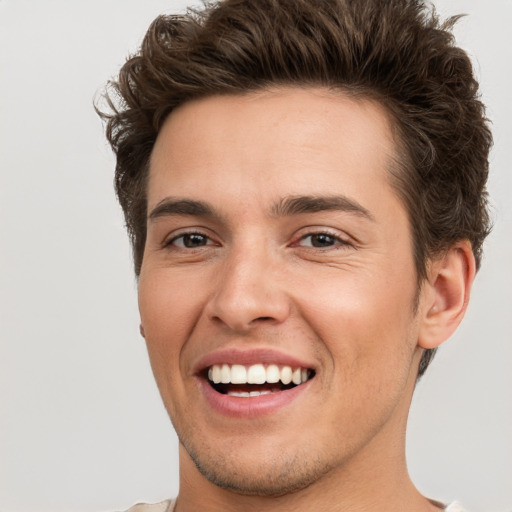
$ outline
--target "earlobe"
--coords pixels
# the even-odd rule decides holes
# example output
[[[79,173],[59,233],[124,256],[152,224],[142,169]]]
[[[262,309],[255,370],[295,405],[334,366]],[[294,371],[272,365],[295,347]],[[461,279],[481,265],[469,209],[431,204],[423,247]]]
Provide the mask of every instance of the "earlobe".
[[[467,241],[460,241],[455,244],[439,258],[431,262],[428,280],[423,286],[427,289],[422,290],[423,304],[421,308],[422,314],[418,345],[425,349],[431,349],[440,345],[450,337],[456,329],[464,316],[469,300],[470,292],[476,271],[475,259],[471,248],[471,244]]]
[[[141,323],[139,327],[139,328],[141,336],[144,338],[145,338],[145,332],[143,327]]]

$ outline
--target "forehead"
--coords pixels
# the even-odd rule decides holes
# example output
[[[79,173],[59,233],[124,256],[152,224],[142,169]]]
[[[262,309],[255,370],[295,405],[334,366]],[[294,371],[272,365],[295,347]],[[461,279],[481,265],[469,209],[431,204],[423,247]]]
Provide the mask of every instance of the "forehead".
[[[382,186],[388,187],[390,193],[388,169],[397,156],[390,117],[384,107],[372,100],[350,97],[341,92],[334,92],[321,88],[278,88],[241,95],[214,96],[186,103],[175,110],[165,122],[157,139],[151,158],[148,200],[150,207],[167,195],[202,196],[212,197],[233,194],[246,197],[274,196],[274,200],[289,195],[324,195],[333,191],[349,195],[360,195],[373,189],[377,195],[382,193]]]

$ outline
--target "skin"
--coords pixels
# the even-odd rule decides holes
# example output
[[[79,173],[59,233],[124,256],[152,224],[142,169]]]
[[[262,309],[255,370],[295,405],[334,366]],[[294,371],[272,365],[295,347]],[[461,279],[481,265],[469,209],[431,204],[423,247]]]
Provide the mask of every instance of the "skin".
[[[148,233],[139,284],[140,323],[159,390],[180,440],[180,487],[177,510],[287,510],[414,511],[439,510],[416,490],[408,477],[404,455],[406,421],[422,351],[442,343],[462,319],[475,269],[469,245],[462,241],[429,266],[429,279],[421,289],[418,309],[413,308],[418,289],[407,213],[390,184],[388,169],[396,152],[389,116],[377,103],[319,89],[280,88],[245,95],[212,97],[184,104],[170,115],[160,132],[152,154],[148,190]],[[291,354],[311,365],[317,373],[299,397],[272,413],[251,418],[227,416],[212,409],[201,390],[195,368],[202,356],[223,349],[244,351],[262,348]],[[343,197],[343,207],[314,211],[282,211],[283,200],[306,196],[316,198]],[[165,208],[183,199],[208,205],[208,211]]]

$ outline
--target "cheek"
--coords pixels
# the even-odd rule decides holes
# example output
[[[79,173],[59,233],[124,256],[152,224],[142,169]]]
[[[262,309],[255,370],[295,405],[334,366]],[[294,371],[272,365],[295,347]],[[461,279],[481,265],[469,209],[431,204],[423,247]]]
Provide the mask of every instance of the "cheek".
[[[200,298],[197,293],[190,293],[198,288],[189,279],[174,272],[163,269],[159,271],[143,271],[140,276],[138,292],[139,309],[142,323],[148,343],[153,345],[164,345],[174,349],[179,347],[185,338],[198,313]]]
[[[196,300],[187,290],[186,283],[179,279],[171,279],[162,272],[142,272],[140,277],[138,293],[139,309],[148,352],[154,376],[167,407],[172,407],[170,398],[174,393],[179,391],[181,371],[180,366],[180,355],[197,316]]]
[[[363,277],[346,274],[337,280],[317,280],[311,282],[301,300],[303,314],[315,333],[315,337],[322,341],[335,367],[342,367],[341,376],[344,380],[352,379],[357,375],[364,373],[367,379],[384,379],[387,373],[391,373],[392,366],[396,372],[403,366],[407,367],[406,360],[411,356],[415,346],[413,325],[414,315],[413,309],[415,293],[414,279],[379,272],[374,274],[368,273]]]

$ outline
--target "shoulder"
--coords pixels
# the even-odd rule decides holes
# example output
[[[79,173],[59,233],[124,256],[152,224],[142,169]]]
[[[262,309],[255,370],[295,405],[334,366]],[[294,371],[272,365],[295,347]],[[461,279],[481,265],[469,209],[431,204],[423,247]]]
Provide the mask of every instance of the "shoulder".
[[[174,500],[166,500],[158,503],[152,504],[140,503],[133,506],[124,512],[171,512],[174,508]]]

